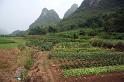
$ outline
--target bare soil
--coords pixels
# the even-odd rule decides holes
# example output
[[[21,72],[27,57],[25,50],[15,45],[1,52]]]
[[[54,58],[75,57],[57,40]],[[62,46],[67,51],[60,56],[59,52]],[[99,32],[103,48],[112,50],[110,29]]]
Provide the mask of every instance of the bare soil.
[[[48,55],[50,53],[46,52],[39,52],[39,53],[35,55],[35,59],[36,57],[35,61],[36,61],[32,68],[31,69],[28,74],[28,78],[27,78],[26,82],[59,82],[58,79],[59,79],[59,75],[57,74],[56,69],[51,69],[55,67],[55,65],[51,63],[53,62],[47,58],[49,58]]]
[[[75,77],[65,78],[65,82],[124,82],[124,72],[116,72],[112,73],[108,73],[101,75],[95,75],[83,76],[76,78],[78,77]]]
[[[19,82],[15,80],[15,71],[17,67],[15,63],[16,63],[17,54],[20,52],[19,50],[15,48],[16,49],[0,49],[0,82]]]

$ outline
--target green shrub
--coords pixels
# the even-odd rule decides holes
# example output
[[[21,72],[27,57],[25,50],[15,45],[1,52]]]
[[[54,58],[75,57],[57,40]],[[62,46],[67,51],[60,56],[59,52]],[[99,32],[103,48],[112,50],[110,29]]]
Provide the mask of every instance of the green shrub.
[[[44,51],[48,51],[52,49],[53,45],[53,43],[51,42],[44,42],[39,45],[40,50]]]
[[[25,45],[20,44],[19,43],[18,48],[21,50],[25,49]]]
[[[98,30],[91,28],[87,28],[89,29],[85,29],[85,35],[92,36],[96,36],[99,32],[96,31]]]
[[[102,39],[92,38],[91,40],[91,44],[94,46],[98,46],[99,47],[103,46],[103,40]]]
[[[92,38],[90,42],[92,45],[93,46],[101,47],[110,48],[114,48],[118,50],[124,50],[124,41],[118,40],[115,41],[113,40],[114,41],[102,39]]]
[[[124,42],[120,41],[116,42],[118,43],[115,43],[114,47],[118,49],[124,50]]]
[[[29,70],[32,66],[33,64],[33,60],[32,59],[28,59],[26,62],[26,65],[25,63],[24,67]]]
[[[32,40],[26,43],[27,46],[35,46],[39,48],[40,50],[45,51],[49,51],[53,46],[54,45],[53,42],[51,42],[40,40]]]
[[[99,33],[98,35],[100,38],[107,39],[117,39],[124,40],[124,33],[114,33],[116,32],[112,33],[107,33],[101,32],[103,33]]]
[[[27,70],[23,70],[20,75],[21,81],[23,81],[27,78],[28,72]]]
[[[81,35],[85,35],[85,34],[84,30],[80,30],[79,33]]]

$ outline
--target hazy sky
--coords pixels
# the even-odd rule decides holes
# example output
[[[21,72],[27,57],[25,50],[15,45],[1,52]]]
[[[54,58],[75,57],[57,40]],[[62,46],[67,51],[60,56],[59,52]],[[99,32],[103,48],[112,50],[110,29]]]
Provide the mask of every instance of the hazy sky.
[[[65,12],[70,8],[72,4],[77,3],[79,5],[81,4],[83,0],[0,0],[0,33],[1,31],[3,32],[7,32],[9,33],[15,30],[26,30],[29,26],[32,23],[38,18],[41,13],[41,12],[43,8],[53,9],[58,13],[61,18],[62,18]]]

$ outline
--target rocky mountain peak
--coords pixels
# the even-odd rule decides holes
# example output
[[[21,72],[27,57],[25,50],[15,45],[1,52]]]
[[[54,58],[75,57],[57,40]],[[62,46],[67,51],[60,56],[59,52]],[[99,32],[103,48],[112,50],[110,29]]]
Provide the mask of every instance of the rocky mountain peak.
[[[74,4],[70,7],[73,9],[76,8],[77,9],[78,8],[78,4]]]
[[[43,8],[41,15],[42,16],[46,15],[48,13],[48,9],[47,8]]]
[[[66,18],[76,11],[78,9],[78,5],[77,4],[73,4],[70,9],[68,9],[64,16],[64,18]]]
[[[53,24],[51,23],[55,23],[59,21],[60,21],[59,15],[57,14],[55,10],[51,9],[51,10],[46,9],[48,8],[43,8],[42,12],[38,19],[32,24],[29,26],[32,27],[39,26]]]

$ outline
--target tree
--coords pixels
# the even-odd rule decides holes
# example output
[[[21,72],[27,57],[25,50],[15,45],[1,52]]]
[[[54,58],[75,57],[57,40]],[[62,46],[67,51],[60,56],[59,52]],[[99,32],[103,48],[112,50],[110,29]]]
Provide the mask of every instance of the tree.
[[[51,26],[48,27],[48,32],[53,33],[57,32],[57,29]]]
[[[91,18],[90,18],[86,21],[84,25],[90,27],[94,28],[98,27],[102,27],[103,26],[103,22],[101,17],[99,16],[95,16]]]
[[[42,35],[46,34],[45,28],[44,30],[42,27],[37,26],[33,28],[30,28],[29,31],[29,35]]]
[[[124,10],[122,9],[120,9],[114,13],[110,14],[106,16],[103,17],[105,17],[104,20],[104,30],[107,32],[124,32]]]

